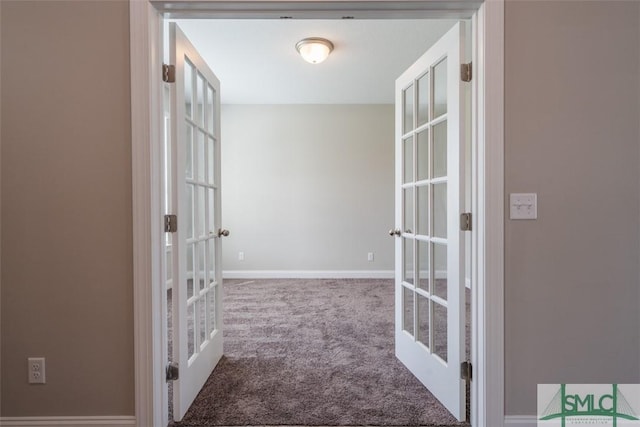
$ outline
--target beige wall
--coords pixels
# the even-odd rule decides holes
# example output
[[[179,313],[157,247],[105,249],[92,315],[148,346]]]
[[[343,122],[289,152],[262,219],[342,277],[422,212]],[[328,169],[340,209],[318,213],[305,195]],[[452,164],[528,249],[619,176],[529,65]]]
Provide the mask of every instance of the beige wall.
[[[222,109],[222,134],[223,226],[231,230],[231,236],[223,242],[223,270],[320,270],[325,271],[348,270],[394,270],[394,241],[385,232],[394,225],[394,105],[225,105]],[[367,262],[367,252],[375,252],[374,262]],[[238,261],[238,251],[244,251],[245,261]]]
[[[536,414],[536,383],[636,383],[640,381],[639,296],[639,130],[639,2],[507,1],[506,8],[505,193],[538,192],[538,221],[506,221],[505,276],[506,312],[506,410],[508,414]]]
[[[15,2],[2,0],[1,32],[2,140],[1,154],[2,248],[1,278],[2,416],[73,415],[130,415],[134,414],[133,351],[131,169],[128,3],[124,1]],[[26,357],[45,356],[47,385],[27,385]]]

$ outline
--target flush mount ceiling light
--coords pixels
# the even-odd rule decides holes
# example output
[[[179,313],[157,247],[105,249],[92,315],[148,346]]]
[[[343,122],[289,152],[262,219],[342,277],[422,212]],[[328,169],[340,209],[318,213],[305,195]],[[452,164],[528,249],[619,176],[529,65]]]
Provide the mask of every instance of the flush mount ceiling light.
[[[312,38],[306,38],[300,41],[296,45],[296,49],[305,61],[313,64],[317,64],[323,62],[327,58],[334,47],[330,40],[314,37]]]

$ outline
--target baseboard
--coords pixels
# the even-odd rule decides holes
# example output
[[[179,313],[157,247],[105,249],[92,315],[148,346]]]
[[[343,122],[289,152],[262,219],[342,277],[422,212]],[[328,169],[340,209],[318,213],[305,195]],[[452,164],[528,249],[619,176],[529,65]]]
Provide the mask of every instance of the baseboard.
[[[505,418],[504,427],[537,427],[537,417],[534,415],[506,415]]]
[[[223,278],[228,279],[271,279],[298,278],[337,279],[345,278],[346,279],[394,279],[394,270],[337,270],[333,271],[327,270],[237,270],[227,270],[223,272]]]
[[[54,426],[93,427],[136,427],[136,420],[134,416],[72,416],[64,417],[56,416],[54,417],[0,417],[0,425],[4,427],[31,427]]]

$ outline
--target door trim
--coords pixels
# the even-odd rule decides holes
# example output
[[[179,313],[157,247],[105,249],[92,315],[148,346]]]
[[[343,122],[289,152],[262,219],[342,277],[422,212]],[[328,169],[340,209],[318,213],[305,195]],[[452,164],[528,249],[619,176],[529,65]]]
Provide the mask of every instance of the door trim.
[[[475,88],[477,137],[472,162],[473,175],[472,206],[476,213],[475,231],[472,235],[472,270],[476,278],[476,286],[472,288],[472,360],[477,378],[472,383],[472,401],[477,409],[472,414],[472,423],[476,426],[504,426],[505,405],[504,374],[504,12],[505,0],[486,0],[477,15],[477,46],[474,52],[478,75]]]
[[[472,358],[475,376],[472,386],[472,425],[480,427],[504,426],[504,0],[486,0],[477,11],[477,35],[475,92],[477,125],[475,151],[473,203],[476,221],[472,235],[473,244],[472,267],[476,280],[473,293]],[[166,387],[163,380],[163,365],[166,352],[166,338],[162,332],[164,311],[162,303],[162,230],[160,222],[162,207],[160,202],[161,164],[160,127],[162,123],[162,98],[160,78],[161,51],[160,34],[162,17],[148,0],[130,1],[130,28],[133,224],[135,401],[137,426],[165,427],[168,415]],[[358,2],[363,9],[379,10],[380,1]],[[340,10],[339,1],[327,1],[321,4],[327,11]],[[279,2],[265,0],[258,4],[264,10]],[[235,16],[241,18],[254,11],[248,9]],[[437,3],[427,0],[422,2],[423,6]]]
[[[164,249],[161,220],[162,216],[161,189],[161,140],[160,130],[163,125],[161,71],[158,65],[161,61],[160,14],[146,1],[130,1],[130,54],[131,88],[132,157],[133,267],[135,405],[136,425],[141,427],[152,426],[164,427],[168,418],[168,396],[162,373],[167,347],[166,336],[163,332],[162,319],[166,317],[166,309],[163,305],[162,260]]]

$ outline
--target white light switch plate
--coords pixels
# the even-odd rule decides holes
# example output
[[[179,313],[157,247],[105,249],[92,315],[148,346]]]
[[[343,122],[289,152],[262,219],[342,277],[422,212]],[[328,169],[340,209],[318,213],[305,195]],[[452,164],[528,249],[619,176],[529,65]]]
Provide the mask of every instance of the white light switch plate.
[[[537,193],[510,193],[510,219],[520,220],[523,219],[537,219]]]

